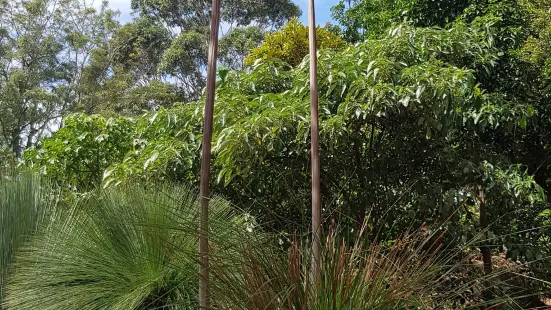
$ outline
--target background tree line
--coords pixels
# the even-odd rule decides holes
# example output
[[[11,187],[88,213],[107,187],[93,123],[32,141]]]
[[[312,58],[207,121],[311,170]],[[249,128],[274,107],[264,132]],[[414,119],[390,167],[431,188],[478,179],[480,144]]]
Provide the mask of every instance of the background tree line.
[[[10,150],[19,158],[24,149],[34,145],[38,140],[60,126],[61,117],[72,112],[98,113],[129,116],[139,114],[144,110],[152,110],[162,106],[167,107],[176,102],[189,102],[199,99],[203,85],[207,58],[209,1],[132,1],[134,19],[122,25],[118,20],[118,13],[108,9],[107,1],[102,2],[98,9],[97,3],[81,0],[1,0],[0,5],[0,60],[1,64],[0,99],[0,147]],[[259,45],[267,31],[281,27],[286,21],[301,14],[300,9],[289,0],[247,1],[230,1],[224,3],[223,21],[225,30],[221,42],[221,64],[230,68],[241,69],[249,50]]]

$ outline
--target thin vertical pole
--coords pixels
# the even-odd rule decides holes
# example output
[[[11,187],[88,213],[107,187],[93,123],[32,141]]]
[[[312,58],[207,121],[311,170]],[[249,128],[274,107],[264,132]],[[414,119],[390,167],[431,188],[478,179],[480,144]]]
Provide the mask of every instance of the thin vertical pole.
[[[212,12],[208,59],[206,94],[203,131],[202,154],[201,172],[200,181],[200,218],[199,241],[200,270],[199,291],[199,301],[200,309],[210,309],[209,266],[209,244],[208,240],[209,212],[210,188],[209,190],[210,178],[211,146],[212,140],[214,106],[216,79],[216,72],[218,45],[218,38],[220,14],[220,0],[212,0]]]
[[[312,188],[312,255],[311,274],[316,281],[319,279],[320,249],[321,217],[320,173],[319,142],[318,97],[317,64],[317,48],[314,0],[309,0],[309,43],[310,65],[310,98],[311,120],[311,166]]]

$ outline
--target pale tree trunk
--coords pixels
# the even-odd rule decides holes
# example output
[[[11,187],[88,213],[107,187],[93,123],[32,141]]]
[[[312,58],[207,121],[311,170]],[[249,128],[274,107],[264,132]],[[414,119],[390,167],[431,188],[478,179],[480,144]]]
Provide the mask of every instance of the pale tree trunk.
[[[201,174],[200,185],[200,218],[199,241],[200,267],[199,294],[199,303],[200,309],[210,309],[209,260],[208,224],[210,191],[209,187],[210,179],[211,145],[212,141],[213,121],[216,75],[216,67],[218,47],[218,37],[220,14],[220,0],[212,0],[212,13],[210,37],[209,48],[207,77],[206,96],[204,116],[202,152]]]
[[[309,0],[309,43],[310,65],[310,98],[311,120],[311,154],[312,200],[312,250],[311,273],[311,278],[316,281],[319,281],[321,259],[320,250],[321,216],[320,172],[319,141],[318,99],[317,66],[317,48],[315,16],[315,9],[314,0]]]

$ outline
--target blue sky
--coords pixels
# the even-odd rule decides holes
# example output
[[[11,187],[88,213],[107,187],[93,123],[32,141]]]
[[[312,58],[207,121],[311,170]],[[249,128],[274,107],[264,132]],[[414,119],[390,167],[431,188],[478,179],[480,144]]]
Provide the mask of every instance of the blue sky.
[[[317,0],[315,4],[316,8],[316,20],[317,24],[321,25],[325,25],[326,22],[331,21],[330,12],[330,8],[337,4],[340,0]],[[122,12],[120,17],[122,22],[127,22],[131,20],[130,0],[109,0],[109,6],[113,9]],[[303,12],[301,17],[301,21],[306,24],[308,19],[308,0],[295,0],[293,1],[299,5]],[[100,3],[102,1],[96,0],[95,3]]]
[[[331,20],[331,13],[330,9],[334,6],[339,3],[339,0],[318,0],[315,2],[316,16],[316,23],[320,25],[324,25]],[[303,14],[301,17],[301,21],[307,25],[308,19],[308,0],[293,0],[301,7]]]

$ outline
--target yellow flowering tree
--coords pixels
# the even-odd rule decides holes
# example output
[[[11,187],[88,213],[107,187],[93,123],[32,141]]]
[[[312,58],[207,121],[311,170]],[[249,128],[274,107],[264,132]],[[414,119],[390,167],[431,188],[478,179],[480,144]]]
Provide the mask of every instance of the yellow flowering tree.
[[[298,65],[308,53],[308,27],[299,22],[298,18],[293,18],[279,31],[268,34],[260,46],[252,50],[250,55],[245,60],[245,66],[251,65],[258,59],[268,60],[273,59],[279,59],[293,66]],[[327,49],[339,50],[347,44],[339,37],[327,29],[322,27],[317,27],[317,38],[318,50]]]

